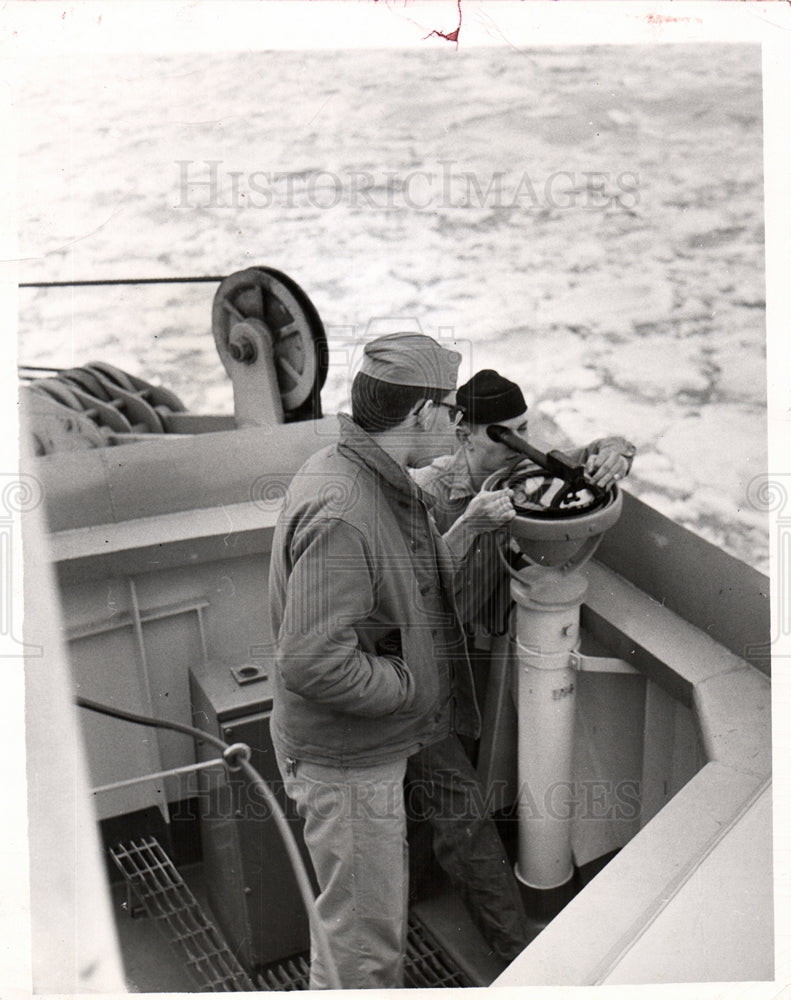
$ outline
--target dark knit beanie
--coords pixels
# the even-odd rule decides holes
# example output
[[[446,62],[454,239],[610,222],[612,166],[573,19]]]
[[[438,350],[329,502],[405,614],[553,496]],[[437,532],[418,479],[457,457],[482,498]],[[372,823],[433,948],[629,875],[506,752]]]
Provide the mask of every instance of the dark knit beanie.
[[[494,370],[486,369],[478,372],[463,385],[458,388],[456,394],[457,405],[464,411],[465,418],[470,422],[476,424],[490,424],[522,415],[528,408],[521,390],[518,385],[506,379]]]

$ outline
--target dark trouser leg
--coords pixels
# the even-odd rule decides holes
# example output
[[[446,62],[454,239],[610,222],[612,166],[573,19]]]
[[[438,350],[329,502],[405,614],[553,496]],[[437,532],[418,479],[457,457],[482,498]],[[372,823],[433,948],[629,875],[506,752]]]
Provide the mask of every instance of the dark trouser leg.
[[[512,960],[528,944],[527,923],[518,886],[495,825],[487,813],[482,787],[457,737],[453,736],[419,752],[408,760],[407,771],[409,805],[430,822],[433,833],[433,847],[437,859],[468,908],[471,916],[495,954],[507,961]]]

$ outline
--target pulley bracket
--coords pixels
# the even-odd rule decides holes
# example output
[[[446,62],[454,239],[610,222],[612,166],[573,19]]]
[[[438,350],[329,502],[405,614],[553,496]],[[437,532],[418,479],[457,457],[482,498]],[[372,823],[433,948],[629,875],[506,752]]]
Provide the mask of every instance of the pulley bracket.
[[[236,426],[266,426],[287,421],[321,417],[319,392],[325,381],[328,367],[326,335],[317,311],[304,291],[288,276],[272,268],[257,266],[232,274],[222,281],[215,295],[212,312],[212,327],[218,354],[233,384]]]

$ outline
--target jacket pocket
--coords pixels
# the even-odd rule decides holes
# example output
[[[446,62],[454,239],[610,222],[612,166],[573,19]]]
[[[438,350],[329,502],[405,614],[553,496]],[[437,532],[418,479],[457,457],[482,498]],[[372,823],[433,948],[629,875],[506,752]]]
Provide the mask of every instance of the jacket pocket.
[[[437,712],[443,699],[443,688],[437,656],[430,638],[430,633],[426,634],[424,630],[414,629],[409,632],[403,653],[403,661],[413,680],[415,693],[406,713],[409,717],[418,718],[431,716]]]
[[[400,629],[393,629],[393,630],[378,638],[375,643],[375,652],[379,655],[403,659],[403,645],[401,631]]]

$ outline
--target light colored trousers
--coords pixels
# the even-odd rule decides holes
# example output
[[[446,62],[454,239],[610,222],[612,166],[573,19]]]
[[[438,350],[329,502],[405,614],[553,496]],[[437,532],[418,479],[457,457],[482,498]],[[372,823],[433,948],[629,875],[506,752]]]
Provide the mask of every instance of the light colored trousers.
[[[287,795],[293,799],[305,823],[304,836],[321,890],[316,903],[343,989],[402,988],[406,941],[408,893],[408,856],[403,786],[406,760],[370,767],[340,767],[320,765],[276,755]],[[310,986],[313,991],[330,987],[325,965],[312,940]]]

